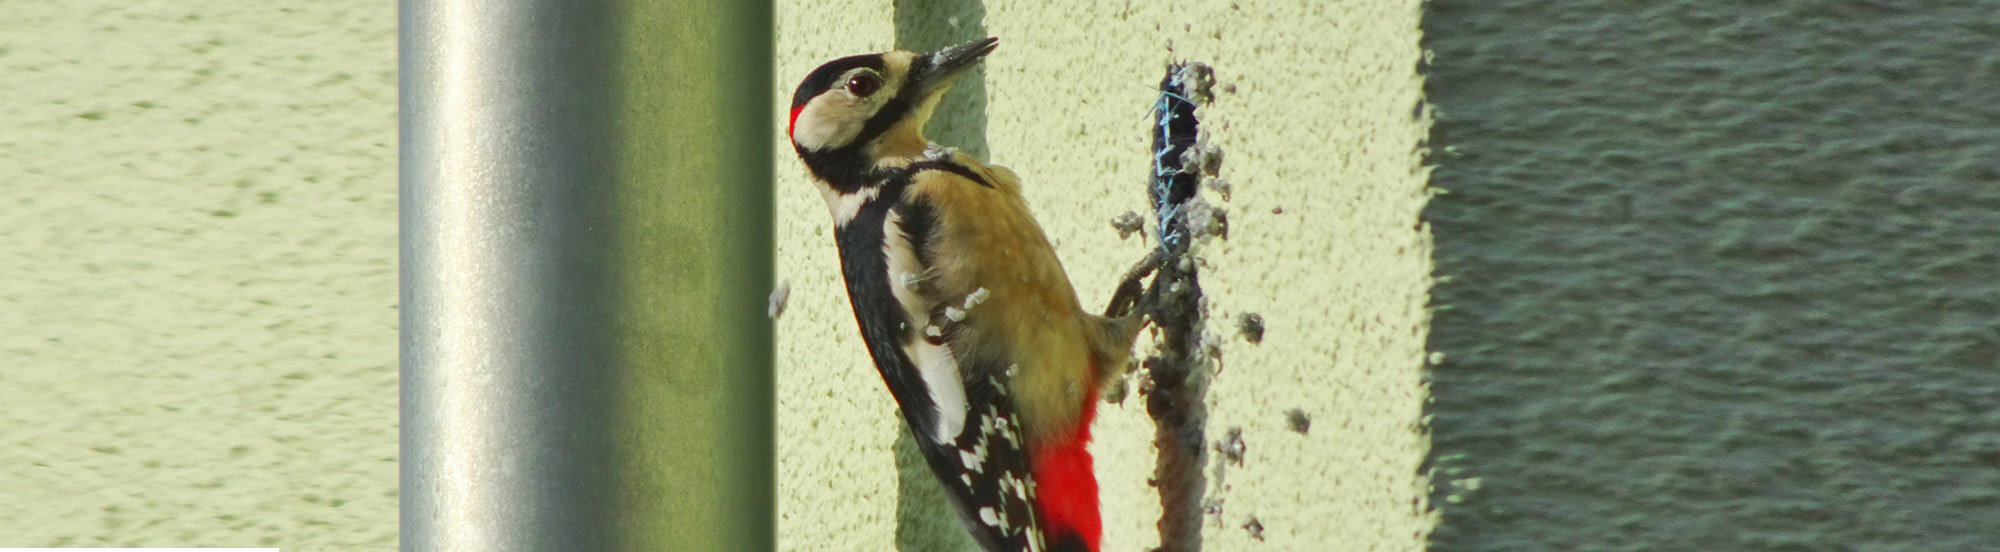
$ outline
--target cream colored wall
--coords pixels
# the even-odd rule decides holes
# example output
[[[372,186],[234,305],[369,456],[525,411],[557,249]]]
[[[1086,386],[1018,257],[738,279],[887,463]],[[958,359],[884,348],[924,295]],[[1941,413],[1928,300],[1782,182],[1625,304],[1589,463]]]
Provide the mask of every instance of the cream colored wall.
[[[1101,306],[1120,271],[1146,252],[1139,239],[1121,241],[1107,221],[1126,210],[1145,210],[1149,111],[1165,62],[1182,59],[1214,64],[1221,86],[1234,88],[1199,113],[1213,141],[1227,152],[1221,174],[1235,185],[1229,208],[1230,238],[1203,246],[1211,331],[1223,336],[1223,368],[1209,396],[1211,440],[1240,425],[1248,447],[1244,464],[1209,474],[1223,509],[1205,532],[1207,549],[1325,550],[1419,550],[1433,522],[1418,469],[1429,443],[1419,431],[1431,239],[1416,217],[1426,198],[1426,176],[1416,154],[1429,122],[1413,116],[1420,96],[1417,1],[1265,2],[1219,0],[1199,2],[986,2],[981,23],[1003,42],[986,63],[987,136],[991,160],[1021,173],[1029,200],[1057,246],[1085,303]],[[895,533],[894,410],[859,342],[840,282],[828,215],[780,134],[774,133],[778,155],[778,277],[791,283],[790,310],[779,322],[779,543],[784,550],[889,549]],[[1102,409],[1094,446],[1103,493],[1106,550],[1140,550],[1157,544],[1158,499],[1151,488],[1153,427],[1138,398]],[[801,77],[818,63],[843,55],[888,49],[897,35],[890,0],[778,3],[778,112]],[[1234,328],[1245,312],[1262,314],[1269,331],[1261,344],[1249,344]],[[1289,431],[1285,410],[1301,408],[1313,419],[1309,435]],[[1241,527],[1253,515],[1265,527],[1259,544]]]
[[[781,129],[773,129],[776,170],[776,281],[790,283],[787,311],[777,322],[778,539],[780,550],[887,550],[894,537],[897,472],[889,448],[894,436],[895,410],[866,356],[846,302],[827,209],[807,181]],[[798,80],[823,61],[854,53],[888,49],[894,36],[889,0],[862,0],[847,2],[781,2],[777,4],[774,113],[784,113]]]
[[[0,196],[0,547],[87,546],[288,546],[314,544],[394,546],[396,525],[395,5],[389,1],[299,2],[134,0],[8,3],[0,23]]]

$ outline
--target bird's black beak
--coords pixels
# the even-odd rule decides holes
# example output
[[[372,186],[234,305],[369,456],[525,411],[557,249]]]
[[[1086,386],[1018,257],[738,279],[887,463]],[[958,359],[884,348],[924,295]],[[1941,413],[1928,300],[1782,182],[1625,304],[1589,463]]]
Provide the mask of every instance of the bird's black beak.
[[[997,47],[998,37],[989,37],[938,51],[923,58],[924,62],[913,75],[913,80],[929,94],[938,92],[946,88],[961,74],[967,69],[975,65]]]

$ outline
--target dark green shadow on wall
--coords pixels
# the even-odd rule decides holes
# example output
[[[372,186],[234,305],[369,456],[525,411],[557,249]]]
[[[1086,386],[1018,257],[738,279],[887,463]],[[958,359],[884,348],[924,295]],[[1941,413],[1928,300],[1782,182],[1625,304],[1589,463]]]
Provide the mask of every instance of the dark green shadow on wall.
[[[898,424],[898,436],[891,447],[897,462],[899,478],[896,542],[898,549],[905,552],[957,551],[976,552],[980,549],[958,517],[945,492],[928,467],[906,426]],[[896,0],[894,4],[895,48],[924,53],[990,36],[984,27],[985,8],[981,0]],[[941,101],[925,133],[936,143],[954,147],[983,160],[990,158],[986,135],[987,101],[984,63],[967,72]]]

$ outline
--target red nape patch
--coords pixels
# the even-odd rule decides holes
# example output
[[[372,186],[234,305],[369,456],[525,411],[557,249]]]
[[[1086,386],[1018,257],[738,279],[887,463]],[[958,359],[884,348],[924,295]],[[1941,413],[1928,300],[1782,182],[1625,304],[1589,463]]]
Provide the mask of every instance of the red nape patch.
[[[1093,460],[1087,448],[1090,437],[1090,427],[1098,397],[1093,389],[1087,394],[1075,434],[1057,446],[1036,452],[1032,460],[1036,483],[1036,502],[1042,516],[1045,540],[1057,543],[1066,532],[1081,537],[1091,551],[1099,550],[1101,527],[1097,485],[1094,475]]]
[[[788,124],[787,134],[788,138],[791,138],[795,129],[797,119],[804,106],[803,105],[793,108],[790,114],[790,118]]]

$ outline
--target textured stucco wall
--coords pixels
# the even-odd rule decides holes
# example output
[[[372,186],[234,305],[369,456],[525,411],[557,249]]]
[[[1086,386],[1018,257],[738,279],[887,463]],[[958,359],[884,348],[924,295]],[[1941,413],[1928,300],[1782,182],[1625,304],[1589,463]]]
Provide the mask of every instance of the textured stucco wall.
[[[1426,45],[1437,53],[1427,85],[1438,110],[1436,185],[1450,191],[1430,204],[1440,278],[1433,346],[1449,356],[1435,371],[1436,449],[1443,519],[1435,546],[1443,551],[1600,550],[1974,551],[2000,548],[2000,301],[2000,86],[1999,31],[1990,2],[1650,2],[1602,4],[1522,0],[1487,2],[1437,1],[1426,17]]]
[[[0,253],[0,547],[394,545],[396,524],[395,13],[393,2],[159,1],[9,2],[0,25]]]
[[[987,60],[981,87],[962,86],[942,107],[935,138],[982,153],[1022,174],[1029,202],[1056,244],[1085,303],[1101,306],[1118,274],[1146,251],[1139,239],[1121,241],[1107,221],[1128,210],[1145,210],[1148,110],[1166,61],[1183,58],[1213,64],[1226,91],[1201,114],[1213,141],[1227,152],[1222,175],[1235,183],[1230,208],[1230,238],[1204,247],[1212,332],[1222,337],[1223,369],[1209,397],[1211,440],[1240,425],[1248,448],[1244,464],[1209,473],[1222,508],[1205,533],[1210,550],[1419,550],[1430,526],[1419,469],[1428,442],[1419,431],[1430,248],[1416,217],[1425,200],[1425,177],[1415,153],[1429,122],[1412,114],[1419,98],[1417,2],[944,2],[917,12],[913,2],[863,1],[779,3],[776,100],[785,103],[798,80],[819,63],[840,56],[981,33],[1002,37],[1001,47]],[[897,481],[891,450],[899,420],[859,341],[839,277],[829,217],[779,131],[773,133],[778,159],[778,279],[791,282],[789,309],[779,323],[779,546],[786,550],[885,550],[895,541]],[[1141,550],[1156,544],[1157,498],[1150,486],[1153,426],[1138,398],[1102,408],[1095,446],[1104,502],[1106,550]],[[1234,328],[1244,312],[1261,313],[1270,329],[1261,345],[1248,344]],[[1312,416],[1310,434],[1290,432],[1285,411],[1296,407]],[[1264,528],[1260,544],[1241,526],[1253,516]],[[956,118],[959,110],[983,108],[983,117]]]

